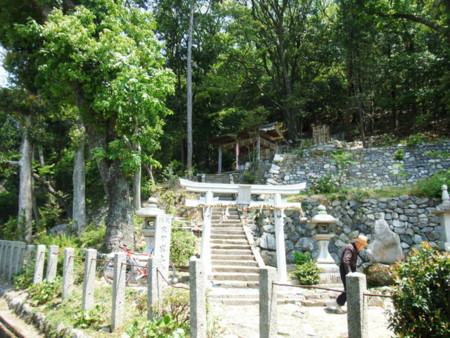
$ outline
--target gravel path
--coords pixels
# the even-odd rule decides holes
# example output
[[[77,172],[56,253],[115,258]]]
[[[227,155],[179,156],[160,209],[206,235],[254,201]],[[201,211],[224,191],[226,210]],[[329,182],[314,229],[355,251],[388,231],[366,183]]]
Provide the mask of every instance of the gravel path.
[[[334,314],[326,312],[324,307],[304,307],[294,304],[282,304],[277,307],[278,313],[278,337],[314,337],[335,338],[348,337],[347,328],[347,318],[346,314]],[[212,306],[212,312],[214,316],[219,322],[220,327],[224,330],[219,336],[229,338],[241,337],[244,338],[259,338],[259,322],[258,305],[237,306],[220,304]],[[386,309],[379,307],[368,307],[368,315],[369,337],[378,338],[396,337],[388,328]]]

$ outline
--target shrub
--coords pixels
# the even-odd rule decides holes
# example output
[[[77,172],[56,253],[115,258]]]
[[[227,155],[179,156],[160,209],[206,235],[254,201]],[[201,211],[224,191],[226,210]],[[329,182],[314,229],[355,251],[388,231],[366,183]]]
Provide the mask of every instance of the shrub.
[[[310,285],[317,284],[320,279],[319,275],[320,271],[316,263],[311,257],[309,253],[294,253],[293,256],[296,267],[293,271],[294,276],[296,277],[300,285]]]
[[[421,181],[416,184],[413,188],[411,193],[418,196],[437,197],[442,197],[442,191],[441,187],[444,185],[450,186],[450,170],[446,169],[448,170],[443,170],[437,171],[434,175],[427,179]]]
[[[74,327],[83,329],[90,328],[94,326],[98,326],[106,321],[104,314],[105,310],[103,306],[97,305],[89,310],[83,310],[75,314],[74,318],[75,322],[74,323]]]
[[[13,277],[14,288],[19,289],[26,289],[30,287],[33,281],[34,273],[34,269],[32,266],[28,265],[22,269],[17,272]]]
[[[168,315],[159,320],[155,320],[147,321],[144,325],[140,325],[136,322],[124,332],[124,337],[135,338],[160,337],[175,338],[179,338],[186,337],[185,330],[179,327],[178,323],[174,320]]]
[[[170,259],[173,264],[178,265],[188,264],[190,257],[194,255],[196,251],[196,245],[197,239],[191,231],[183,230],[175,227],[172,231],[171,245],[170,254]]]
[[[163,297],[153,305],[153,313],[156,318],[162,318],[168,316],[179,324],[177,326],[187,329],[189,328],[189,322],[190,300],[189,291],[187,290],[176,288],[167,288],[164,292]]]
[[[340,188],[340,184],[337,178],[332,174],[330,173],[323,176],[319,176],[315,174],[307,174],[310,181],[310,188],[309,188],[312,193],[320,193],[322,194],[339,192]]]
[[[418,134],[414,134],[416,135],[410,135],[407,140],[406,143],[407,146],[413,146],[424,143],[426,140],[426,136]]]
[[[398,149],[394,154],[394,159],[400,161],[404,160],[405,154],[404,150],[402,149]]]
[[[411,254],[403,261],[394,266],[394,275],[397,285],[393,288],[392,299],[395,311],[391,312],[389,318],[389,326],[398,335],[402,337],[450,337],[450,299],[448,289],[450,278],[450,255],[433,250],[428,243],[422,243],[420,250],[412,250]]]
[[[54,280],[50,281],[45,281],[32,285],[29,289],[29,295],[31,299],[30,303],[34,306],[37,306],[47,304],[61,296],[62,291],[61,287],[62,281],[61,277],[57,276]]]

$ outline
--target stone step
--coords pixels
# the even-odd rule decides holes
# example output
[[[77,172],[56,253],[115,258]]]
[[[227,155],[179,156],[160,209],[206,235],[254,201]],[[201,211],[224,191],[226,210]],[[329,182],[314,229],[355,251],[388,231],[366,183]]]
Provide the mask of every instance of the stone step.
[[[247,290],[250,288],[258,288],[259,284],[258,282],[252,281],[242,281],[230,280],[224,281],[226,280],[212,280],[212,285],[216,287],[233,288],[242,288]]]
[[[251,250],[249,249],[222,249],[224,248],[218,249],[213,249],[215,248],[211,249],[211,254],[214,255],[219,255],[223,256],[224,255],[237,256],[241,255],[242,256],[249,256],[247,255],[253,256],[253,254]]]
[[[222,260],[232,261],[249,260],[254,260],[254,258],[253,254],[249,253],[241,254],[235,254],[229,253],[231,254],[224,253],[221,251],[217,253],[212,252],[211,259],[215,261]]]
[[[251,253],[251,251],[250,247],[248,243],[240,243],[236,244],[230,243],[215,243],[211,242],[211,249],[213,250],[217,249],[230,250],[250,250]]]
[[[226,259],[218,260],[212,259],[212,265],[215,266],[227,265],[228,266],[241,266],[254,267],[259,268],[257,263],[255,259],[252,257],[246,260],[239,259],[233,260]]]
[[[225,238],[221,237],[221,239],[217,238],[212,238],[211,240],[211,244],[212,246],[219,245],[236,245],[249,246],[248,242],[245,238],[243,239],[242,237],[230,238]]]
[[[245,234],[244,230],[241,228],[236,228],[238,227],[232,228],[214,228],[214,226],[211,230],[211,235],[220,235],[225,237],[228,235],[239,235],[243,237],[244,239]]]
[[[237,233],[221,234],[213,233],[215,234],[211,234],[211,241],[220,240],[242,240],[247,242],[247,238],[245,237],[243,233]]]
[[[259,274],[259,268],[257,267],[247,266],[243,266],[225,265],[226,264],[222,265],[213,264],[213,265],[212,269],[213,273],[219,272],[230,273],[235,273],[233,272],[240,273],[244,273]]]
[[[216,272],[212,274],[211,279],[215,281],[243,281],[247,282],[249,281],[254,282],[258,282],[259,280],[259,274],[255,273],[247,273],[235,272],[231,273],[225,272]]]

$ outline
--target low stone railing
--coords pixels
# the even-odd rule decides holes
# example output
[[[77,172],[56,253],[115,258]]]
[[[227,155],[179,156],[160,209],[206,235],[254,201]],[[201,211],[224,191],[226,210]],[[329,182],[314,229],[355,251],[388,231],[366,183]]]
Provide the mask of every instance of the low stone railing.
[[[44,280],[44,269],[46,273],[45,280],[50,281],[55,279],[57,275],[57,265],[59,250],[59,246],[29,245],[19,242],[0,240],[0,276],[7,281],[11,281],[13,276],[27,265],[33,269],[33,284],[39,283]],[[97,251],[93,249],[84,249],[84,256],[75,256],[74,248],[65,248],[64,253],[62,284],[62,298],[66,299],[71,296],[74,285],[74,259],[84,259],[84,267],[82,301],[82,310],[89,310],[95,306],[95,286],[97,261],[104,261],[97,258]],[[206,337],[206,279],[203,261],[193,257],[190,262],[190,332],[192,337]],[[114,254],[114,272],[112,292],[111,332],[122,326],[123,322],[125,306],[126,268],[126,253],[120,252]],[[156,303],[162,296],[162,291],[169,286],[166,280],[157,267],[153,258],[149,258],[148,262],[147,305],[148,303],[147,320],[153,320],[152,304]],[[45,270],[45,259],[47,255],[47,262]]]

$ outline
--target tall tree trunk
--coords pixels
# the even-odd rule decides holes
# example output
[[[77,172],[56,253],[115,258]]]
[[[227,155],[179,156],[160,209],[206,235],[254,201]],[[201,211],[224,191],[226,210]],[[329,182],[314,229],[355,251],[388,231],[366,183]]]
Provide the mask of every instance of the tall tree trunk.
[[[81,138],[76,145],[74,160],[73,181],[73,222],[78,234],[80,235],[86,226],[86,214],[85,191],[86,188],[85,183],[85,142],[84,138]]]
[[[19,162],[20,170],[19,196],[18,207],[18,222],[19,228],[24,234],[24,238],[27,243],[31,243],[32,239],[32,211],[33,207],[32,198],[32,146],[28,136],[28,130],[31,125],[31,115],[23,115],[23,132],[21,148],[21,158]]]
[[[101,178],[106,194],[108,202],[108,213],[105,222],[107,228],[105,241],[108,251],[114,251],[118,249],[118,244],[122,242],[130,247],[134,247],[134,234],[133,205],[130,196],[129,182],[125,173],[120,165],[120,161],[103,158],[98,163],[99,170]],[[89,139],[89,143],[91,148],[100,147],[107,149],[108,139],[108,135],[114,139],[114,130],[99,130],[86,125],[86,129]]]
[[[192,48],[193,28],[194,6],[194,1],[191,1],[188,38],[187,64],[187,168],[189,172],[192,168],[193,148],[192,122]]]
[[[134,200],[134,206],[135,210],[139,210],[141,207],[141,187],[142,169],[142,165],[140,165],[137,171],[134,176],[133,187],[134,197],[133,202]],[[141,153],[141,148],[139,145],[136,147],[138,152]]]

